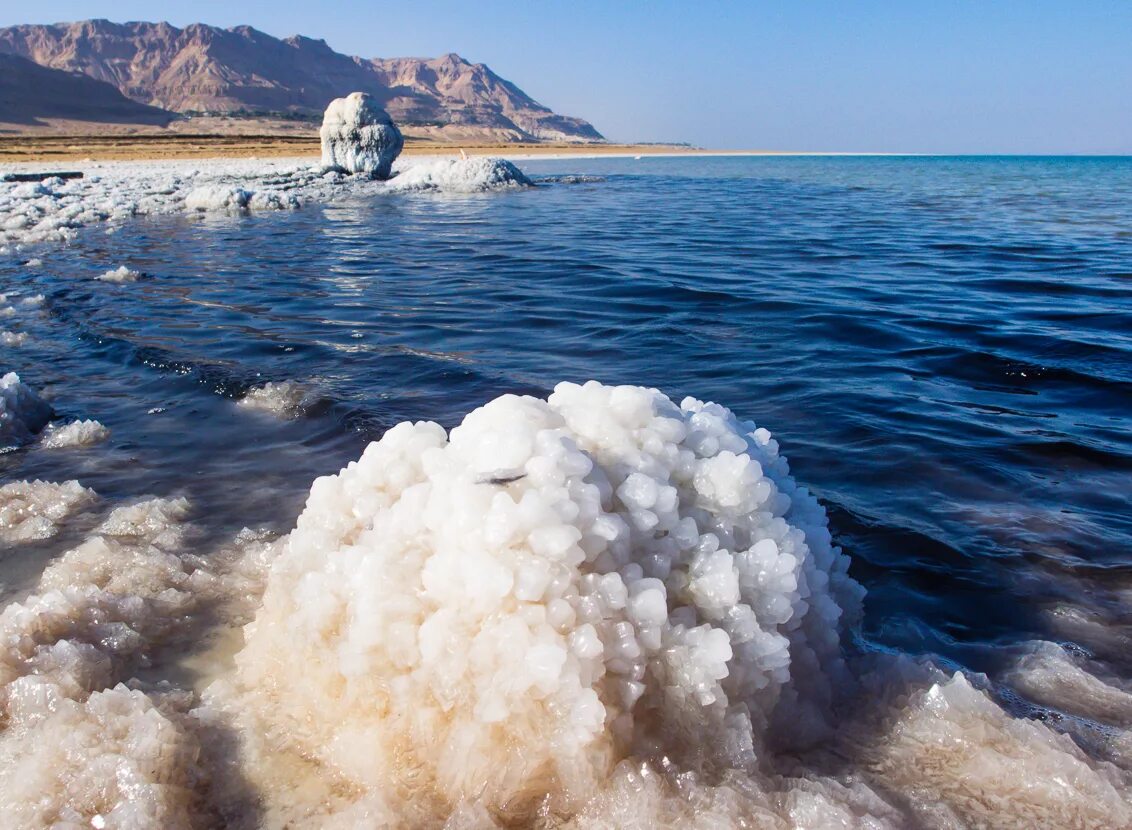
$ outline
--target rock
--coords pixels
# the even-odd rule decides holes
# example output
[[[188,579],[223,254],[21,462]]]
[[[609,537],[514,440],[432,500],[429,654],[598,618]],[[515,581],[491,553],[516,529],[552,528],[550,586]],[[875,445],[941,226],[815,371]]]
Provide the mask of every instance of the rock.
[[[326,168],[343,170],[350,173],[367,173],[374,178],[389,178],[392,164],[403,148],[403,137],[388,114],[366,93],[354,92],[344,98],[336,99],[327,107],[320,133],[322,148],[322,163]]]

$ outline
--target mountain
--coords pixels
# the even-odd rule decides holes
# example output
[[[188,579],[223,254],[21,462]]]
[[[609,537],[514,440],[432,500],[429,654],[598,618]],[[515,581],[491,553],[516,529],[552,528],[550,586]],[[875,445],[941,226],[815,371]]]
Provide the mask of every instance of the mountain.
[[[116,87],[84,75],[48,68],[14,55],[0,53],[0,123],[31,126],[40,124],[45,120],[56,120],[165,126],[176,116],[164,110],[138,103],[122,95]]]
[[[470,63],[454,53],[437,58],[364,59],[336,53],[324,41],[295,36],[281,40],[247,26],[224,29],[196,23],[179,29],[167,23],[136,22],[117,24],[102,20],[46,25],[23,25],[0,29],[0,52],[22,57],[46,67],[85,75],[112,85],[133,101],[181,113],[224,113],[319,116],[331,99],[358,90],[374,95],[400,124],[438,127],[477,128],[503,140],[602,141],[602,136],[586,121],[556,114],[483,65]]]

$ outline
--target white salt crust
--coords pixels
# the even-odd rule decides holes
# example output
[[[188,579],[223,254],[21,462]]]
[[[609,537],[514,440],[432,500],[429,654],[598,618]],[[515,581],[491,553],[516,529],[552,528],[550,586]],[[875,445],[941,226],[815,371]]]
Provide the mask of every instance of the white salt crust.
[[[94,420],[77,420],[64,425],[51,424],[44,430],[39,442],[44,448],[53,449],[88,447],[101,443],[110,437],[110,430],[98,421]]]
[[[687,398],[679,408],[653,389],[562,384],[547,401],[506,396],[472,413],[450,434],[431,423],[399,424],[339,474],[317,480],[295,531],[275,544],[249,531],[216,550],[196,550],[185,500],[151,499],[115,507],[83,543],[51,563],[32,596],[0,612],[0,816],[17,827],[630,828],[1111,828],[1132,826],[1128,775],[1132,746],[1114,740],[1113,764],[1100,763],[1040,721],[1011,718],[972,682],[902,657],[855,655],[847,664],[843,639],[859,611],[861,592],[828,534],[824,510],[793,480],[772,436],[719,407]],[[232,670],[222,668],[201,701],[191,690],[130,679],[216,630],[251,618]],[[1019,662],[1035,679],[1082,670],[1070,656],[1035,645],[1039,666]],[[1095,717],[1123,714],[1125,700],[1085,683]]]
[[[0,377],[0,450],[10,448],[30,441],[48,422],[53,414],[52,408],[30,387],[22,382],[17,374],[10,372]]]
[[[248,617],[248,598],[257,596],[267,543],[246,532],[232,546],[203,559],[181,549],[188,503],[182,499],[152,499],[116,508],[88,540],[52,563],[43,575],[35,595],[0,612],[0,811],[6,827],[99,827],[138,830],[224,826],[215,810],[204,801],[215,747],[206,722],[190,712],[196,696],[165,684],[152,685],[129,678],[168,646],[181,651],[200,637],[205,618],[239,624]]]
[[[401,160],[396,167],[400,174],[423,166],[435,171],[429,175],[419,171],[396,188],[366,175],[352,176],[326,171],[322,164],[311,164],[309,160],[220,159],[216,160],[165,160],[158,162],[94,162],[69,165],[85,176],[80,179],[48,179],[43,182],[18,185],[0,182],[0,254],[17,252],[29,244],[69,240],[82,227],[109,222],[108,232],[132,217],[182,213],[198,214],[295,209],[306,203],[322,203],[357,195],[368,196],[423,189],[434,190],[451,187],[458,193],[514,188],[512,165],[501,160],[472,159],[437,162],[429,159]],[[28,165],[0,165],[0,173],[25,171]]]

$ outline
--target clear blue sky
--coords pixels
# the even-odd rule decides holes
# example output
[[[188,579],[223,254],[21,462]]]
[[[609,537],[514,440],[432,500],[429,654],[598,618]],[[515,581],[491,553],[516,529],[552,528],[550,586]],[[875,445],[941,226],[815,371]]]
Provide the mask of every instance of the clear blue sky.
[[[552,108],[590,120],[613,140],[684,140],[708,147],[830,151],[985,152],[1132,152],[1132,0],[954,0],[891,2],[876,0],[781,0],[750,2],[496,2],[489,0],[375,2],[371,0],[296,3],[243,0],[176,2],[165,0],[84,0],[27,2],[0,0],[0,25],[105,17],[117,21],[166,19],[178,26],[197,21],[226,27],[246,23],[279,37],[297,33],[324,39],[337,51],[365,56],[432,56],[452,50],[488,65]]]

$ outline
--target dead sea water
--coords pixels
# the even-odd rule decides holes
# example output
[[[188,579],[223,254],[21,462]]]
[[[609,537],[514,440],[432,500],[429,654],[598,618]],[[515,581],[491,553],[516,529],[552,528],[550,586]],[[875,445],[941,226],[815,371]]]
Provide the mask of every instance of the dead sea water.
[[[110,435],[75,447],[37,440],[0,455],[0,514],[13,530],[0,539],[1,661],[0,801],[25,823],[121,826],[313,826],[686,825],[693,816],[748,827],[1121,827],[1131,823],[1132,551],[1132,160],[1041,158],[649,158],[527,162],[522,168],[544,186],[496,194],[359,197],[268,215],[165,216],[81,230],[72,242],[27,248],[0,259],[0,373],[12,371],[53,404],[59,424],[95,418]],[[451,493],[440,468],[424,470],[428,430],[384,454],[372,474],[404,477],[311,501],[310,523],[330,535],[287,539],[316,477],[336,473],[399,422],[429,420],[452,429],[471,411],[508,392],[545,399],[559,382],[593,379],[717,402],[775,435],[791,471],[735,479],[735,504],[718,500],[734,483],[721,472],[684,473],[663,446],[715,458],[745,430],[674,414],[661,403],[560,391],[551,412],[497,408],[468,433],[492,451],[444,462],[521,500],[543,467],[508,460],[508,438],[543,420],[582,449],[589,463],[530,442],[565,475],[610,480],[601,508],[626,525],[626,547],[576,563],[576,624],[549,596],[526,594],[525,626],[554,625],[569,646],[561,676],[597,692],[609,723],[562,738],[543,674],[522,689],[484,684],[510,707],[503,721],[459,695],[434,709],[415,685],[420,712],[396,709],[395,676],[421,678],[428,651],[404,655],[383,644],[428,636],[380,615],[437,585],[425,564],[398,577],[352,535],[410,510],[412,481]],[[839,573],[819,553],[824,518],[768,508],[759,487],[786,493],[795,479],[820,498],[851,578],[868,590],[858,619],[851,589],[831,589],[834,612],[808,613]],[[778,555],[816,566],[801,584],[740,554],[788,526],[805,533],[808,554],[775,536]],[[430,551],[496,506],[474,490],[449,500]],[[685,641],[691,621],[729,632],[724,678],[693,678],[723,648]],[[669,606],[655,653],[650,651],[650,578],[663,582]],[[587,419],[638,417],[653,439],[620,439]],[[534,542],[483,542],[554,559],[560,542],[547,531]],[[735,555],[736,595],[715,571],[714,545]],[[473,653],[476,631],[451,623],[444,648]],[[463,583],[490,592],[495,555],[469,571]],[[587,587],[587,576],[617,572],[640,609],[608,585]],[[372,713],[380,707],[417,721],[408,738]],[[688,518],[701,530],[684,555],[668,550]],[[282,627],[325,602],[328,612],[304,630]],[[461,745],[492,764],[441,764]],[[445,681],[479,690],[475,663]],[[304,737],[284,714],[305,710],[314,724]],[[506,723],[515,733],[475,732],[456,725]],[[537,775],[500,749],[503,743],[536,760]],[[554,521],[591,503],[574,491]],[[239,626],[260,617],[244,658]],[[122,265],[139,275],[129,282],[99,280]],[[696,690],[690,710],[663,690]],[[37,489],[32,482],[74,482],[70,491]],[[554,667],[551,642],[528,646]],[[672,486],[671,532],[660,501]],[[538,579],[515,562],[516,586]],[[687,714],[719,707],[720,723]],[[661,488],[626,476],[639,466]],[[331,728],[348,723],[358,746]],[[411,563],[409,542],[390,562]]]

